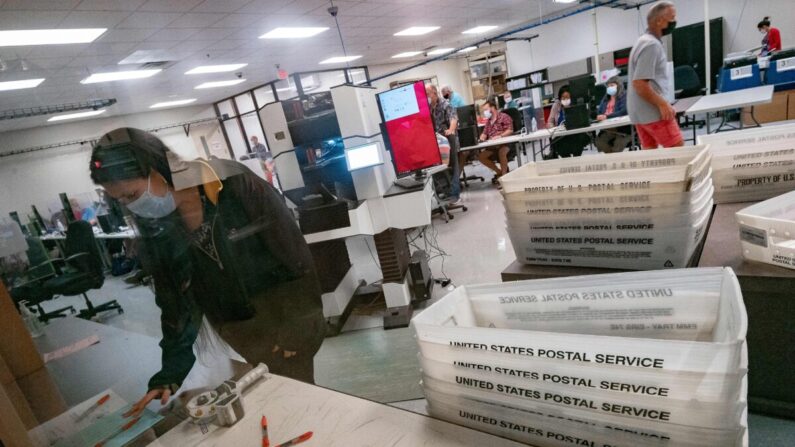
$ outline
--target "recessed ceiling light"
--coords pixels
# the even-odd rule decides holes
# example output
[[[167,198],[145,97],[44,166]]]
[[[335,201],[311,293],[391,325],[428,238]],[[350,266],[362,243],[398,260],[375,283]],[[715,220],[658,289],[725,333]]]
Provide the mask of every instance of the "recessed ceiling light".
[[[89,117],[98,115],[106,112],[107,110],[108,109],[95,110],[84,112],[74,113],[70,114],[58,115],[54,116],[47,120],[49,122],[53,122],[65,120],[75,119]]]
[[[470,46],[457,51],[457,53],[468,53],[478,48],[475,46]]]
[[[39,45],[62,44],[88,43],[93,41],[105,32],[108,28],[90,28],[86,29],[53,29],[31,30],[8,30],[0,31],[0,47],[5,46],[20,46]]]
[[[477,26],[473,28],[463,31],[462,34],[481,34],[495,29],[499,27],[495,26],[489,25],[487,26]]]
[[[32,88],[36,87],[40,84],[46,79],[40,78],[38,79],[32,79],[0,82],[0,91],[14,90]]]
[[[363,56],[360,55],[353,56],[344,56],[332,57],[322,61],[318,64],[332,64],[348,62],[359,59]]]
[[[175,100],[171,101],[161,102],[151,105],[150,108],[162,108],[182,105],[189,104],[196,101],[195,97],[190,99]]]
[[[422,52],[420,51],[412,51],[408,52],[405,52],[397,54],[392,56],[392,58],[404,58],[413,57],[422,54]]]
[[[221,81],[206,82],[199,85],[194,88],[196,89],[203,89],[221,87],[231,86],[239,84],[246,81],[246,79],[237,79],[233,80]]]
[[[430,56],[434,56],[448,53],[452,52],[455,48],[440,48],[428,52],[427,54]]]
[[[243,63],[239,64],[213,65],[202,66],[198,66],[184,73],[187,75],[196,74],[218,73],[223,72],[228,72],[236,70],[244,67],[248,65],[247,63]]]
[[[415,36],[427,34],[437,30],[441,27],[437,26],[414,26],[416,27],[411,27],[398,32],[393,35],[396,36]]]
[[[162,69],[149,69],[147,70],[141,70],[123,71],[100,73],[95,73],[79,82],[86,84],[115,81],[147,78],[153,76],[162,71]]]
[[[569,3],[573,3],[578,0],[554,0],[555,3],[561,3],[565,4]]]
[[[306,38],[315,36],[329,29],[328,27],[278,27],[258,37],[261,39],[276,39],[299,38]]]

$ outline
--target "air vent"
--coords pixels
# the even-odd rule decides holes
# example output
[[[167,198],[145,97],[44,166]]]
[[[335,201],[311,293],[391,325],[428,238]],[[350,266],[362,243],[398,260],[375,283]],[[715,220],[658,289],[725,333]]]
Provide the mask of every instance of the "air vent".
[[[138,68],[143,69],[164,69],[168,68],[176,63],[175,61],[156,61],[154,62],[148,62],[143,64]]]

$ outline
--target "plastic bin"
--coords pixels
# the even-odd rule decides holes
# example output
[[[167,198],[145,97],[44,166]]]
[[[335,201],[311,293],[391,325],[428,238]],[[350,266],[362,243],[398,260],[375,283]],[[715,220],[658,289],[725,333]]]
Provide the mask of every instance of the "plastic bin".
[[[762,262],[795,270],[795,190],[765,201],[752,205],[737,212],[735,217],[740,227],[740,239],[744,258],[754,261]]]
[[[698,165],[709,157],[709,151],[704,151],[706,145],[694,145],[673,150],[667,149],[661,149],[634,151],[606,154],[602,153],[580,157],[562,158],[538,162],[536,164],[536,172],[540,175],[579,174],[589,172],[597,172],[652,168],[660,168],[676,166]]]
[[[523,361],[529,369],[537,359],[555,360],[562,364],[621,368],[625,370],[679,371],[696,373],[735,374],[741,369],[744,343],[747,327],[747,318],[738,282],[731,268],[694,268],[688,269],[622,273],[518,282],[514,283],[459,287],[412,319],[420,350],[425,357],[449,363],[456,359],[476,363],[482,360],[482,353],[491,353],[505,358]],[[717,318],[709,341],[693,341],[580,334],[575,331],[563,333],[478,327],[478,317],[472,303],[472,297],[497,294],[504,297],[529,295],[535,290],[611,285],[619,289],[626,283],[633,287],[640,281],[668,281],[673,284],[700,278],[704,282],[713,280],[714,292],[720,293]],[[504,298],[502,302],[517,300]]]
[[[656,231],[652,234],[645,234],[640,237],[634,237],[630,234],[624,234],[620,237],[609,238],[601,237],[581,232],[577,235],[566,235],[556,231],[552,237],[541,235],[535,230],[531,236],[526,232],[514,232],[510,226],[508,232],[518,261],[527,264],[603,267],[607,266],[630,270],[650,270],[664,268],[683,268],[687,266],[696,248],[704,236],[711,212],[711,207],[688,229],[683,228],[673,231]]]
[[[503,188],[503,194],[522,192],[531,195],[543,194],[552,197],[558,194],[587,194],[599,192],[620,192],[627,193],[653,190],[659,193],[688,191],[692,185],[698,185],[708,175],[710,162],[706,147],[695,153],[692,162],[684,165],[650,168],[621,170],[620,176],[611,171],[596,171],[573,174],[539,175],[537,166],[545,162],[527,164],[500,178],[500,182]],[[607,154],[611,156],[618,154]]]
[[[662,371],[644,371],[577,365],[566,365],[559,362],[540,359],[529,365],[524,359],[513,359],[497,355],[485,354],[476,362],[469,361],[470,357],[449,352],[434,345],[427,345],[425,351],[447,361],[437,361],[418,354],[423,373],[435,378],[449,381],[455,374],[475,371],[492,379],[513,378],[523,380],[528,388],[541,384],[552,383],[566,388],[571,392],[582,390],[596,389],[620,399],[626,396],[644,397],[651,400],[666,399],[720,403],[732,402],[740,399],[741,384],[747,372],[747,355],[743,355],[738,372],[730,374],[715,374],[680,372],[673,373]]]
[[[441,392],[434,386],[431,378],[431,385],[423,381],[429,413],[435,417],[537,446],[581,445],[699,447],[705,446],[738,446],[747,445],[746,413],[744,413],[738,426],[725,430],[721,430],[652,423],[644,423],[639,426],[627,424],[622,419],[599,416],[591,418],[576,410],[559,410],[543,404],[535,408],[517,408],[497,402]],[[589,440],[594,444],[578,443],[565,437]],[[568,444],[560,444],[561,439]]]

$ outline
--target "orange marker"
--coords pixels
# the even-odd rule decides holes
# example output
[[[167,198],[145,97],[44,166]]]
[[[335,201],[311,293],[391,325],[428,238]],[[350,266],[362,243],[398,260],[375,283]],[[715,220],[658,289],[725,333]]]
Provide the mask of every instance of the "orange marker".
[[[110,394],[106,394],[100,398],[97,402],[92,405],[85,411],[79,415],[76,419],[76,421],[79,421],[86,417],[89,414],[107,402],[111,398]]]
[[[262,447],[270,447],[270,445],[268,433],[267,420],[265,416],[263,415],[261,419],[262,437]]]
[[[281,444],[275,447],[288,447],[296,445],[304,442],[308,440],[313,436],[313,432],[310,431],[305,433],[298,437]]]
[[[141,418],[139,417],[129,421],[125,424],[119,429],[110,435],[106,437],[101,441],[93,447],[101,447],[110,440],[120,434],[129,429],[137,423]]]

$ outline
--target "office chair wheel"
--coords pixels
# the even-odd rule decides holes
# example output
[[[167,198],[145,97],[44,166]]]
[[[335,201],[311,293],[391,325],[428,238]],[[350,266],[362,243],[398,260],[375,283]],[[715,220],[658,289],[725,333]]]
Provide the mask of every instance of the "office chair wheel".
[[[118,314],[124,314],[124,310],[120,308],[119,310],[118,308]]]
[[[462,208],[463,212],[467,212],[468,210],[469,209],[465,206],[463,207]]]
[[[70,314],[76,314],[77,312],[74,308],[70,308]]]

